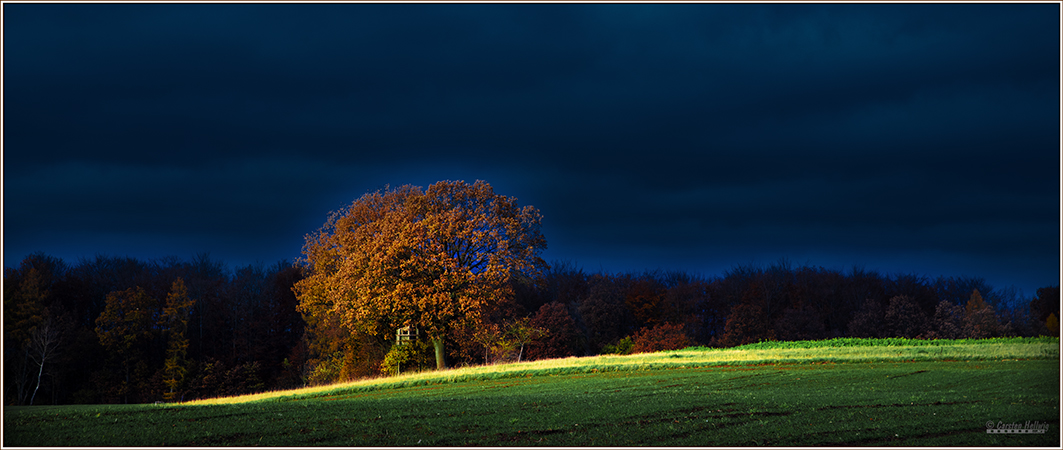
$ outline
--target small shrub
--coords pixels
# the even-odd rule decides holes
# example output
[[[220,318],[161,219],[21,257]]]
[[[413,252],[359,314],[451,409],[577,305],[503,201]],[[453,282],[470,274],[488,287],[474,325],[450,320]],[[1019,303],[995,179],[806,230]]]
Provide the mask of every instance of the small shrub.
[[[633,353],[634,341],[631,337],[624,337],[615,344],[606,344],[602,350],[602,354],[612,354],[625,355]]]
[[[381,373],[387,375],[396,375],[400,372],[414,370],[423,370],[429,366],[429,355],[431,354],[434,363],[434,350],[427,340],[416,340],[393,345],[390,350],[385,356],[383,361],[380,366]]]
[[[307,377],[307,384],[313,386],[330,384],[340,380],[342,373],[343,358],[341,354],[332,358],[323,360],[314,365]]]

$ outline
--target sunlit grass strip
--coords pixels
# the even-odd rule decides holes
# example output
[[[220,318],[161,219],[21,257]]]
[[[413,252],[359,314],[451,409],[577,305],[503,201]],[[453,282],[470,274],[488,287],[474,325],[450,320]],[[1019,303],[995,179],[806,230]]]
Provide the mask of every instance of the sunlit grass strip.
[[[1006,338],[981,340],[905,340],[906,345],[897,345],[901,341],[874,339],[855,340],[851,339],[786,342],[768,342],[727,349],[693,348],[664,352],[629,355],[605,355],[590,357],[574,357],[433,371],[361,380],[330,385],[231,397],[193,401],[188,404],[226,404],[273,400],[297,400],[349,393],[457,382],[523,377],[680,368],[709,368],[722,366],[791,363],[824,363],[959,360],[1059,359],[1059,338]],[[853,345],[862,341],[866,345]]]
[[[732,349],[764,349],[787,348],[853,347],[892,347],[915,346],[932,346],[978,345],[1021,344],[1048,344],[1059,345],[1059,337],[1040,336],[1036,337],[989,338],[985,339],[917,339],[896,337],[892,338],[836,338],[821,340],[784,341],[765,341],[736,347]],[[708,347],[693,347],[702,350],[716,350]]]

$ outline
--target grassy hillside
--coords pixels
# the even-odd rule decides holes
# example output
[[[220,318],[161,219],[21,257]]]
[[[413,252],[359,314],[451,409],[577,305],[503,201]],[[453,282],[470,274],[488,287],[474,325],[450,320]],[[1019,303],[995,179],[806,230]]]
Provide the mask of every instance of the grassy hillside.
[[[764,343],[733,349],[692,349],[641,355],[576,358],[458,369],[256,395],[168,405],[28,407],[4,409],[4,446],[306,445],[359,446],[549,445],[741,446],[746,445],[1059,446],[1059,340],[1054,338],[960,341],[841,340],[791,343]],[[999,435],[986,433],[987,424],[1028,422],[1048,424],[1047,434]]]

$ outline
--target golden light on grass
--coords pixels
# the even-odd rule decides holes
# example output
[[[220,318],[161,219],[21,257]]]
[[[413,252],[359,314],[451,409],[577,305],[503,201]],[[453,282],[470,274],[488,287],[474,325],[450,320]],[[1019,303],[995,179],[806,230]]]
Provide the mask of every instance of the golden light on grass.
[[[317,397],[341,393],[477,380],[485,380],[525,376],[540,376],[623,371],[665,369],[672,367],[703,367],[709,370],[715,366],[787,363],[840,362],[871,362],[945,360],[982,360],[1059,358],[1059,341],[1030,343],[1004,339],[973,343],[968,341],[940,342],[933,345],[880,345],[828,346],[808,348],[757,348],[711,349],[696,348],[664,352],[629,355],[604,355],[589,357],[576,357],[458,368],[360,380],[335,384],[231,397],[226,397],[185,402],[191,405],[209,405],[243,403],[287,398],[296,399]],[[779,343],[780,347],[788,346],[793,343]]]

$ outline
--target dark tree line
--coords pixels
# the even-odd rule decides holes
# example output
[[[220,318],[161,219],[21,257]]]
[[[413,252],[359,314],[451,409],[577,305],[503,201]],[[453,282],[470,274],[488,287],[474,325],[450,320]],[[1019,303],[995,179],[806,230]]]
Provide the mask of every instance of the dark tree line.
[[[138,403],[248,393],[269,388],[302,386],[301,361],[305,346],[300,346],[304,331],[291,287],[301,276],[300,269],[284,262],[268,267],[251,266],[229,271],[222,263],[202,254],[188,263],[172,258],[144,262],[132,258],[99,256],[69,266],[57,258],[35,253],[22,261],[18,268],[5,270],[3,299],[4,315],[4,398],[6,404],[79,403]],[[42,352],[41,337],[50,340],[50,353]]]
[[[555,263],[538,288],[521,291],[517,298],[524,311],[536,311],[551,304],[550,311],[564,305],[578,331],[575,338],[579,345],[569,354],[586,355],[617,349],[617,342],[669,326],[681,328],[683,336],[696,345],[727,347],[766,340],[808,340],[842,337],[980,338],[1010,336],[1058,335],[1059,286],[1040,288],[1034,298],[1022,298],[1014,288],[995,289],[979,277],[928,277],[910,274],[886,275],[857,268],[843,271],[807,266],[794,267],[785,260],[767,267],[737,266],[716,278],[707,279],[680,272],[647,272],[639,274],[586,274],[571,265]]]
[[[70,265],[44,254],[33,254],[4,274],[4,404],[129,403],[180,400],[247,393],[381,375],[381,364],[394,345],[394,335],[373,336],[346,330],[337,318],[301,315],[292,287],[306,276],[304,267],[287,263],[231,269],[203,254],[188,262],[172,258],[151,261],[99,256]],[[767,267],[737,266],[718,277],[706,278],[682,272],[588,273],[570,263],[557,262],[537,279],[513,280],[512,295],[484,313],[480,327],[457,327],[447,338],[448,365],[476,365],[508,358],[532,359],[663,350],[695,345],[726,347],[764,340],[822,339],[841,336],[944,338],[1059,335],[1060,287],[1039,288],[1034,297],[1024,298],[1012,288],[995,289],[980,278],[885,274],[855,268],[843,271],[780,262]]]

